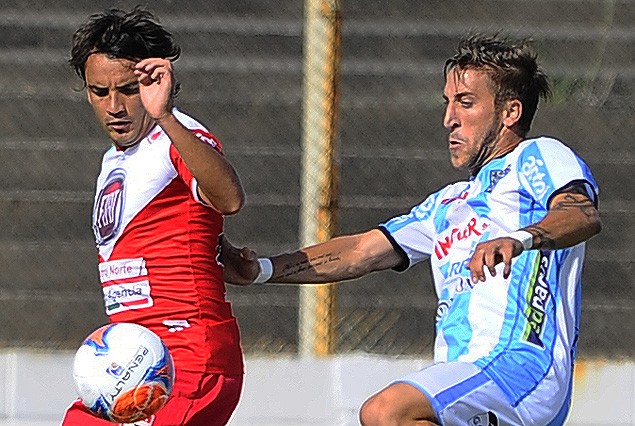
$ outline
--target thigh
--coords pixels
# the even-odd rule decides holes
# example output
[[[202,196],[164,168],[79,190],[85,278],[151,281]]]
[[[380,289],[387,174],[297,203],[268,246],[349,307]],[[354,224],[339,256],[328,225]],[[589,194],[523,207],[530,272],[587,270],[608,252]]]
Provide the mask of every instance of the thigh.
[[[449,363],[439,363],[401,378],[395,382],[408,383],[426,395],[441,423],[447,425],[460,424],[474,426],[522,425],[526,423],[519,414],[518,410],[509,403],[507,398],[499,387],[490,379],[481,372],[479,368],[469,363],[451,362]]]
[[[185,425],[190,426],[223,426],[228,423],[238,404],[242,393],[243,379],[242,375],[227,376],[225,375],[212,375],[207,377],[202,386],[202,393],[200,398],[196,402],[192,410],[187,416]]]
[[[179,386],[175,386],[173,394],[166,405],[157,413],[152,426],[222,426],[227,424],[238,404],[242,392],[243,376],[229,376],[214,374],[190,374],[181,372],[179,379]]]

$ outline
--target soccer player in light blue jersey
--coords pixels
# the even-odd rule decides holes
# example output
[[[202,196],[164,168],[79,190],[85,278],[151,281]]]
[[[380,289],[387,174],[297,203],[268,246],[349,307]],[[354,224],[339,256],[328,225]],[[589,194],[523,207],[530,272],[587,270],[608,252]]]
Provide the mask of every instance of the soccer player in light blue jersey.
[[[430,259],[438,301],[434,364],[397,380],[366,400],[359,413],[362,425],[563,425],[570,407],[573,366],[579,329],[581,277],[586,240],[601,231],[596,182],[584,161],[562,142],[552,137],[526,138],[540,98],[549,95],[548,81],[527,44],[499,37],[475,36],[464,39],[444,66],[445,84],[443,95],[446,105],[443,123],[449,132],[448,145],[452,166],[469,171],[470,178],[447,186],[429,196],[408,213],[391,219],[368,232],[338,237],[327,242],[269,258],[259,258],[248,248],[238,249],[224,242],[225,279],[236,284],[266,283],[321,283],[352,279],[385,269],[405,270],[417,262]]]

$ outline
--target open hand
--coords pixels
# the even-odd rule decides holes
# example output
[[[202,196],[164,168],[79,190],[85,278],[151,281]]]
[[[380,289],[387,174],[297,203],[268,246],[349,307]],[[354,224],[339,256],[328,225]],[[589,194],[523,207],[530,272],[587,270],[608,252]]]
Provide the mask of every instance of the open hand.
[[[160,58],[148,58],[142,60],[136,64],[134,73],[137,75],[139,83],[139,91],[142,103],[148,113],[153,119],[158,120],[170,114],[173,106],[173,98],[175,82],[174,73],[171,61]]]

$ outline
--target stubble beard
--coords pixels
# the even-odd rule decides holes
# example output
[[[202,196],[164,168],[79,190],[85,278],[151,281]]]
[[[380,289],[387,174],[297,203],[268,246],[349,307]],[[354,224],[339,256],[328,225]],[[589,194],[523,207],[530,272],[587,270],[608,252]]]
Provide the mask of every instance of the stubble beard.
[[[495,124],[494,122],[482,139],[479,149],[469,159],[466,166],[471,175],[475,176],[482,167],[490,160],[490,156],[494,148],[496,142],[500,136],[500,132],[503,127],[502,121],[499,121]]]

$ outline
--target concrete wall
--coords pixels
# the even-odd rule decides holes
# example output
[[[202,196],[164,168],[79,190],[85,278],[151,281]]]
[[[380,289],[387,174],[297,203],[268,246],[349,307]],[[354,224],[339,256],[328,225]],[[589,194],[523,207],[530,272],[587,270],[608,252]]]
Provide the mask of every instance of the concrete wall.
[[[324,360],[289,358],[248,358],[245,390],[241,403],[230,426],[280,426],[284,425],[305,426],[348,426],[357,424],[357,409],[366,397],[393,379],[407,372],[418,369],[427,364],[427,360],[397,360],[359,355],[355,356],[340,356]],[[37,353],[25,351],[0,352],[0,426],[52,426],[58,424],[64,410],[76,396],[71,375],[73,353]],[[635,362],[622,363],[595,361],[579,363],[576,371],[573,408],[567,424],[572,426],[595,425],[635,425]]]

